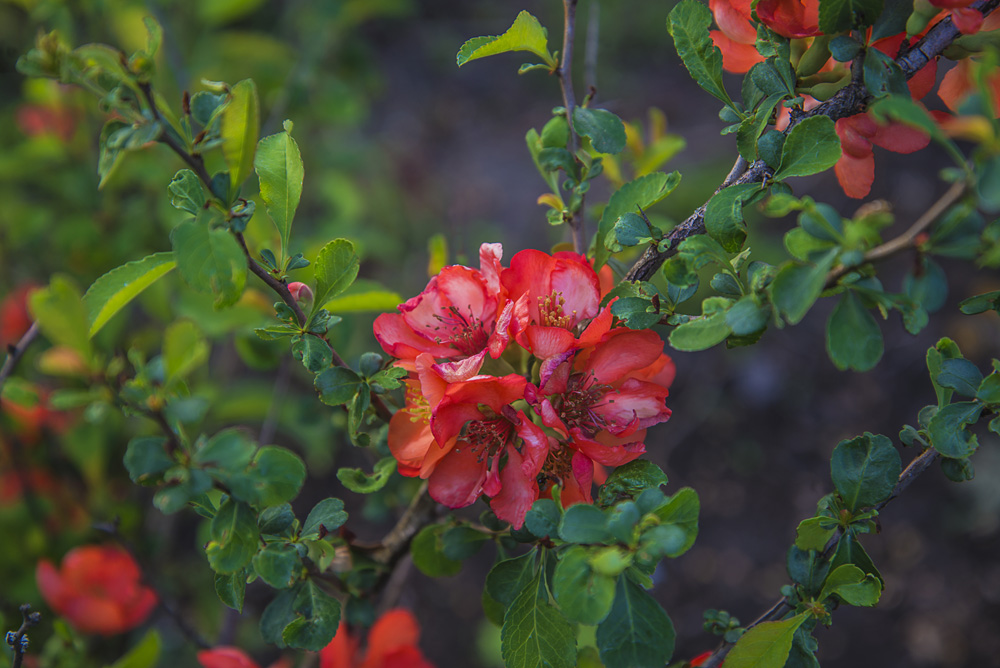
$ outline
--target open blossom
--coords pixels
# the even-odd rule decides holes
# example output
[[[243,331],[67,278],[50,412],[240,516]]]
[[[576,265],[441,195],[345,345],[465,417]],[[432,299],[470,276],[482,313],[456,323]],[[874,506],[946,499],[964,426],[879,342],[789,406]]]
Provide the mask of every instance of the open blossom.
[[[653,331],[634,331],[615,323],[609,304],[601,308],[602,297],[610,288],[610,281],[602,281],[586,256],[571,252],[545,253],[531,249],[515,254],[507,268],[500,267],[500,245],[483,244],[481,272],[461,267],[446,267],[421,294],[400,307],[400,313],[381,316],[374,327],[383,348],[398,358],[396,365],[407,370],[405,405],[390,419],[388,445],[402,475],[427,478],[430,497],[449,507],[459,509],[485,496],[497,517],[520,529],[532,504],[560,484],[563,504],[592,501],[592,484],[604,474],[601,467],[622,465],[644,453],[646,428],[670,418],[665,402],[673,375],[673,363],[663,352],[663,340]],[[408,323],[414,313],[423,313],[423,323],[455,324],[445,314],[457,311],[472,314],[462,322],[473,327],[438,330],[437,338]],[[458,300],[460,293],[477,299],[463,312]],[[464,292],[443,287],[463,276]],[[487,351],[496,362],[484,363]]]
[[[221,646],[197,652],[197,659],[203,668],[260,668],[258,664],[239,648],[226,646]],[[291,663],[287,658],[283,657],[271,664],[269,668],[291,668]]]
[[[435,668],[424,656],[418,646],[420,631],[419,626],[412,613],[404,609],[397,608],[388,611],[377,620],[369,632],[367,650],[363,652],[359,646],[359,639],[352,636],[342,622],[333,640],[319,653],[319,668]]]
[[[37,582],[42,595],[51,608],[81,632],[114,635],[131,629],[143,623],[158,601],[153,591],[141,583],[141,573],[133,558],[124,550],[115,546],[84,546],[73,549],[65,556],[59,569],[47,560],[39,563],[36,572]]]

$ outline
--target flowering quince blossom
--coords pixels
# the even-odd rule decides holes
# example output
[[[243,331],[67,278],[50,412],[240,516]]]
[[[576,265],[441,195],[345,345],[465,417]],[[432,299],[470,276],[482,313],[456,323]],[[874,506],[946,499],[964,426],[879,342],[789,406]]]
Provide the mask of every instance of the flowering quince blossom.
[[[36,572],[36,579],[42,595],[51,608],[81,632],[110,636],[129,630],[143,623],[157,603],[157,598],[152,590],[142,585],[139,567],[129,553],[117,546],[84,546],[73,549],[65,556],[59,569],[46,560],[39,563]]]
[[[418,623],[412,614],[406,610],[398,608],[388,611],[378,619],[369,631],[367,652],[361,653],[358,639],[351,636],[345,625],[341,624],[334,638],[319,654],[319,668],[435,668],[424,656],[418,646],[420,631]]]
[[[568,252],[549,254],[530,249],[514,255],[508,268],[500,267],[500,244],[483,244],[481,279],[466,280],[466,294],[475,298],[473,305],[462,308],[455,295],[442,297],[446,280],[477,275],[465,267],[445,267],[422,294],[400,306],[401,313],[380,316],[374,327],[383,349],[398,358],[397,365],[409,371],[405,405],[391,418],[387,443],[402,475],[427,478],[430,497],[452,508],[465,507],[485,495],[497,517],[520,529],[531,506],[537,498],[551,496],[552,485],[563,486],[562,503],[592,502],[591,486],[601,466],[619,466],[645,453],[645,429],[670,417],[664,402],[675,371],[671,359],[663,353],[663,340],[655,333],[616,326],[609,306],[599,307],[607,288],[584,255]],[[404,319],[424,303],[435,303],[434,323],[450,323],[448,314],[468,313],[463,326],[473,323],[474,338],[455,334],[457,327],[435,337],[424,336]],[[456,344],[474,340],[461,360]],[[487,350],[495,361],[485,367],[500,374],[482,373]],[[476,315],[500,311],[505,316],[494,318]]]
[[[206,650],[202,650],[197,653],[197,659],[203,668],[259,668],[259,665],[241,650],[235,647],[221,646]],[[271,664],[270,668],[291,668],[291,663],[287,658],[283,657]]]

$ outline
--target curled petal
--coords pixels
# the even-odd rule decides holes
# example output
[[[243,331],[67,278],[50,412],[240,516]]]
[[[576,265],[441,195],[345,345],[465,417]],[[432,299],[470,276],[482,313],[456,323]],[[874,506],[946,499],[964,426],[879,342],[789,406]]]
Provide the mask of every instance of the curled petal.
[[[750,2],[723,0],[710,0],[709,5],[715,20],[720,29],[729,39],[742,44],[753,45],[756,40],[756,31],[750,21]]]
[[[378,316],[373,326],[374,333],[379,343],[387,354],[397,358],[413,358],[422,353],[429,353],[435,357],[451,357],[456,352],[451,347],[438,344],[415,332],[406,322],[401,314],[395,313],[386,313]]]
[[[593,372],[595,380],[602,383],[614,383],[633,371],[642,369],[656,362],[663,350],[663,340],[658,334],[650,330],[633,330],[621,329],[619,334],[596,346],[582,370],[586,372]]]
[[[539,495],[538,485],[535,479],[524,475],[522,458],[515,448],[507,448],[508,460],[506,465],[500,473],[502,485],[502,491],[491,500],[490,505],[497,517],[502,520],[510,523],[514,529],[519,529],[523,526],[525,515]]]
[[[865,157],[855,157],[845,152],[835,165],[835,173],[842,188],[847,196],[860,200],[869,194],[874,178],[874,154],[869,154]]]
[[[442,379],[448,383],[454,383],[464,381],[477,375],[482,366],[486,353],[485,349],[475,355],[461,360],[433,365],[432,368]]]
[[[613,441],[618,439],[604,439],[599,435],[593,439],[588,438],[578,429],[574,428],[572,446],[583,453],[593,461],[608,466],[619,466],[637,458],[645,452],[645,446],[640,440],[623,444],[609,445],[602,443],[597,439]],[[645,432],[641,431],[636,436],[640,434],[644,437]]]
[[[723,32],[712,30],[710,36],[714,45],[720,49],[723,59],[723,68],[728,72],[740,74],[748,72],[754,65],[765,60],[757,51],[755,46],[737,42],[726,36]]]
[[[474,503],[482,491],[482,487],[486,476],[486,460],[473,451],[471,445],[460,442],[457,447],[452,448],[438,463],[430,477],[428,490],[431,497],[436,501],[451,508],[465,507]]]
[[[522,452],[523,458],[523,471],[526,476],[532,477],[537,476],[541,470],[549,451],[548,438],[543,430],[529,420],[523,411],[519,411],[520,424],[516,427],[516,431],[523,441]]]

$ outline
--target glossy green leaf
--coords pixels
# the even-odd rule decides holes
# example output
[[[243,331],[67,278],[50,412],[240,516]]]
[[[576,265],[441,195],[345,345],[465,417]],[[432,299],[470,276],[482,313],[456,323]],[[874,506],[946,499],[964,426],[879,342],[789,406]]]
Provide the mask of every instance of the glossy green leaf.
[[[282,641],[292,648],[318,652],[328,645],[338,630],[341,613],[341,606],[339,602],[321,589],[316,583],[310,580],[299,589],[292,603],[292,611],[296,617],[284,628],[281,634]]]
[[[74,349],[86,359],[91,357],[91,347],[88,333],[89,325],[85,307],[78,289],[68,277],[58,274],[52,277],[50,286],[34,291],[29,295],[28,304],[32,316],[46,338],[55,343]]]
[[[695,0],[682,0],[671,11],[668,18],[667,26],[679,56],[695,82],[707,92],[731,107],[732,101],[724,87],[722,79],[722,53],[712,42],[709,31],[713,21],[712,15],[707,6]]]
[[[831,596],[837,595],[844,601],[851,605],[869,607],[874,606],[879,600],[882,589],[880,581],[872,575],[864,573],[861,569],[852,564],[845,564],[838,567],[830,573],[817,600],[821,601]]]
[[[163,361],[165,380],[168,384],[175,379],[182,379],[203,365],[208,359],[210,349],[207,341],[194,322],[183,320],[171,324],[167,329],[164,335],[163,352]]]
[[[160,479],[165,472],[177,464],[174,458],[167,454],[165,448],[167,441],[165,437],[137,437],[129,441],[123,461],[125,467],[129,474],[130,479],[137,484],[148,484],[153,483]]]
[[[688,550],[695,542],[698,532],[698,525],[700,509],[700,501],[696,491],[686,486],[668,498],[667,502],[656,509],[655,513],[660,519],[663,525],[674,525],[682,531],[681,539],[678,544],[665,551],[665,556],[673,558],[679,556]]]
[[[204,208],[207,200],[206,193],[198,176],[191,169],[182,169],[177,172],[168,186],[168,192],[171,198],[172,205],[195,216]]]
[[[510,604],[531,581],[534,574],[537,560],[537,551],[533,549],[525,554],[515,558],[507,559],[497,562],[487,575],[485,587],[491,597],[505,608]]]
[[[211,539],[206,548],[209,563],[213,570],[223,574],[236,572],[249,564],[257,550],[258,530],[255,515],[247,504],[228,498],[220,507],[211,524]]]
[[[216,214],[212,211],[203,210],[196,219],[183,222],[172,231],[170,236],[178,269],[187,284],[199,292],[210,292],[216,295],[215,305],[217,309],[233,305],[243,293],[246,281],[247,260],[238,242],[227,230],[219,228],[213,229],[208,226]]]
[[[753,194],[760,190],[760,184],[753,183],[735,185],[725,188],[714,195],[707,204],[704,217],[706,230],[711,237],[720,243],[725,250],[732,253],[738,252],[746,239],[746,227],[742,213],[744,204]]]
[[[331,367],[316,376],[314,382],[316,388],[320,393],[320,399],[323,403],[333,406],[344,404],[352,401],[362,383],[361,379],[353,370],[342,367]]]
[[[836,258],[838,249],[831,249],[817,259],[816,264],[802,264],[792,263],[784,265],[778,272],[769,287],[772,303],[791,325],[801,321],[823,290],[827,274]]]
[[[629,212],[637,212],[639,208],[646,209],[670,194],[680,182],[681,177],[679,172],[656,172],[637,178],[618,189],[611,197],[602,214],[597,233],[595,247],[595,267],[599,269],[607,260],[609,254],[604,242],[620,217]]]
[[[333,358],[330,346],[320,336],[306,335],[301,335],[293,338],[292,343],[292,354],[295,359],[300,360],[306,369],[314,373],[319,373],[331,366]]]
[[[253,568],[262,580],[276,589],[284,589],[293,585],[303,570],[302,560],[294,546],[289,543],[268,543],[254,555],[252,560]]]
[[[678,351],[697,351],[707,349],[722,342],[733,332],[727,322],[727,311],[721,310],[709,315],[704,316],[677,326],[671,333],[669,337],[669,344]]]
[[[964,358],[942,360],[941,371],[937,376],[937,384],[943,387],[954,389],[959,395],[967,397],[976,397],[980,386],[983,381],[983,377],[977,366]]]
[[[589,558],[591,550],[581,546],[575,546],[560,555],[553,577],[552,592],[555,599],[566,618],[572,621],[588,625],[594,625],[603,621],[610,612],[615,595],[616,584],[615,578],[596,572],[590,565]]]
[[[834,123],[829,117],[820,115],[808,118],[799,123],[787,134],[782,150],[781,166],[774,175],[774,180],[781,180],[791,177],[815,174],[830,168],[840,159],[842,153],[839,139],[836,133]]]
[[[545,583],[545,568],[540,568],[532,581],[512,602],[505,613],[501,636],[501,650],[504,664],[510,668],[533,668],[546,665],[551,668],[574,668],[576,661],[576,626],[567,620],[559,610],[549,603]]]
[[[521,11],[509,29],[499,36],[486,36],[473,38],[464,43],[457,54],[457,63],[459,67],[470,61],[492,55],[516,51],[528,51],[540,57],[551,67],[555,67],[557,63],[554,57],[549,53],[547,45],[547,31],[536,18],[526,11]]]
[[[314,264],[317,282],[313,312],[333,298],[345,291],[355,281],[359,268],[360,260],[355,251],[353,243],[346,239],[335,239],[324,246],[319,253]]]
[[[594,149],[600,153],[617,154],[625,148],[626,138],[624,124],[618,116],[606,110],[593,108],[575,107],[573,111],[574,130],[580,135],[589,138]]]
[[[666,475],[655,463],[642,459],[637,459],[614,469],[600,489],[598,496],[598,504],[607,507],[621,498],[633,498],[645,489],[658,488],[669,483]]]
[[[349,490],[357,493],[368,494],[373,493],[383,488],[391,478],[392,474],[397,470],[397,463],[394,457],[388,455],[376,462],[372,473],[368,474],[359,468],[339,468],[336,475],[338,479]]]
[[[415,566],[423,573],[431,577],[440,577],[456,575],[461,569],[461,561],[450,559],[444,555],[441,537],[446,528],[442,525],[430,525],[422,530],[411,542],[410,551]]]
[[[566,509],[559,526],[559,535],[563,540],[576,543],[600,543],[607,540],[610,536],[606,527],[606,517],[603,511],[594,506],[586,504],[575,504]]]
[[[763,622],[745,632],[726,657],[726,668],[783,668],[790,652],[795,632],[808,618],[808,613],[803,613],[785,620],[773,622]]]
[[[672,622],[658,602],[625,574],[618,578],[614,602],[607,618],[597,627],[596,638],[601,660],[607,668],[660,668],[668,662],[673,654],[676,636]]]
[[[966,425],[974,424],[978,419],[984,407],[979,401],[952,403],[940,409],[929,422],[927,429],[932,445],[942,456],[961,459],[970,456],[978,447],[978,440],[976,435],[965,429]]]
[[[242,611],[245,598],[246,580],[246,573],[243,569],[231,574],[222,574],[216,573],[214,577],[214,582],[215,590],[220,600],[228,607],[241,613]]]
[[[283,253],[287,252],[292,222],[302,194],[304,174],[302,158],[297,144],[291,135],[291,122],[285,121],[285,131],[260,139],[253,162],[260,182],[260,193],[270,217],[277,229],[281,240],[281,248]]]
[[[874,24],[878,19],[883,9],[883,0],[820,0],[819,5],[819,27],[822,33],[831,35],[859,28],[865,28]]]
[[[171,271],[176,265],[173,252],[163,252],[150,255],[140,260],[130,262],[110,271],[99,278],[92,284],[83,297],[83,303],[87,313],[88,333],[91,338],[118,312],[153,283]]]
[[[876,365],[883,355],[884,347],[882,334],[878,324],[873,315],[863,305],[860,298],[851,290],[844,294],[831,314],[826,327],[826,346],[830,358],[838,369],[844,370],[849,368],[859,372],[868,371]]]
[[[230,92],[230,100],[221,113],[221,123],[222,150],[229,170],[230,179],[229,200],[233,201],[243,182],[249,175],[252,169],[259,131],[259,102],[256,84],[249,78],[234,84]]]
[[[813,550],[822,553],[835,531],[835,527],[828,526],[831,521],[829,518],[813,517],[800,522],[796,530],[795,546],[799,549],[804,551]]]
[[[726,313],[726,324],[736,336],[747,336],[755,334],[765,329],[771,320],[772,308],[767,302],[761,304],[753,294],[749,294],[740,298]]]
[[[853,511],[878,504],[890,495],[896,484],[902,469],[900,456],[890,439],[882,435],[874,435],[866,431],[862,436],[840,442],[835,448],[831,457],[831,474],[835,487],[849,509]]]

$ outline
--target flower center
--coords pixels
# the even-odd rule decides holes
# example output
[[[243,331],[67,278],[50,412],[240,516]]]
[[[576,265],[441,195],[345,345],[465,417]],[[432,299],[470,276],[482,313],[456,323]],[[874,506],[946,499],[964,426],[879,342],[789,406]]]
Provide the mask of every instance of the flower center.
[[[471,306],[467,306],[468,314],[463,314],[458,306],[452,304],[433,317],[441,324],[433,328],[435,332],[442,333],[446,336],[435,336],[435,342],[449,344],[464,355],[471,356],[476,354],[485,348],[488,342],[489,336],[482,322],[478,320],[472,312]]]
[[[537,476],[536,481],[539,485],[540,491],[544,491],[550,483],[552,484],[561,483],[572,475],[572,459],[574,452],[571,448],[564,446],[550,452],[543,465],[542,469]]]
[[[566,391],[561,396],[557,402],[556,408],[562,421],[569,427],[576,427],[582,430],[587,436],[591,436],[607,428],[607,419],[593,410],[602,405],[611,387],[610,385],[587,382],[588,378],[581,374],[575,374],[570,377]],[[606,399],[607,403],[613,403],[615,399]]]
[[[470,443],[472,452],[478,453],[478,460],[482,461],[484,457],[491,456],[500,452],[508,443],[513,425],[509,420],[501,417],[472,421],[465,426],[465,439]]]
[[[566,329],[571,329],[575,320],[576,314],[576,310],[568,315],[564,313],[564,308],[566,301],[561,292],[557,291],[553,291],[550,295],[538,297],[538,307],[540,322],[541,326],[549,326],[560,327]]]
[[[424,397],[419,388],[419,383],[407,382],[406,386],[404,410],[411,415],[410,420],[415,423],[422,422],[426,424],[430,423],[431,412],[428,400]]]

